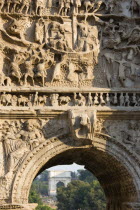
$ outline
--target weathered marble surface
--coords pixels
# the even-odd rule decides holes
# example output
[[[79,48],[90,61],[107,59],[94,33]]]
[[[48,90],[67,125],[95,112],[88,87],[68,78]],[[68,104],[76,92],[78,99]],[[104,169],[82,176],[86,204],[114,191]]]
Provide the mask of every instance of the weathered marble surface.
[[[32,181],[39,173],[45,169],[58,164],[70,164],[74,162],[82,164],[98,178],[105,192],[107,199],[107,210],[115,210],[140,209],[140,133],[139,129],[140,121],[140,4],[138,0],[39,0],[0,0],[0,209],[34,209],[36,204],[28,205],[28,195]]]

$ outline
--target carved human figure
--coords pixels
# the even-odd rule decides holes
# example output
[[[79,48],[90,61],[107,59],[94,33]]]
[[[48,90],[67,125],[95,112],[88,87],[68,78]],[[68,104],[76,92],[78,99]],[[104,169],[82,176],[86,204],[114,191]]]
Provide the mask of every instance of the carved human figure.
[[[81,106],[85,106],[86,105],[86,101],[85,96],[83,96],[80,92],[79,94],[79,100],[78,105]]]
[[[52,78],[52,82],[55,81],[60,81],[61,79],[61,68],[62,64],[66,62],[66,55],[64,55],[63,57],[62,55],[61,61],[60,61],[55,64]]]
[[[79,31],[78,36],[78,47],[79,51],[86,51],[87,49],[87,43],[88,31],[88,27],[85,21],[81,21],[81,22],[77,24],[79,30],[77,31]]]
[[[124,101],[125,101],[124,105],[126,106],[130,106],[130,99],[128,93],[126,93],[124,97]]]
[[[31,151],[44,141],[43,134],[40,128],[40,125],[38,121],[33,120],[29,119],[31,120],[27,120],[24,124],[24,129],[20,132],[21,138],[22,136],[23,141],[27,142],[27,143],[29,146]]]
[[[79,9],[81,6],[81,0],[72,0],[73,10],[74,14],[78,14],[79,13]]]
[[[37,65],[35,77],[40,78],[41,78],[42,82],[41,80],[42,84],[43,88],[45,85],[45,78],[47,77],[46,66],[46,60],[45,62],[44,58],[41,58],[38,63]]]
[[[140,1],[138,0],[134,0],[131,2],[132,6],[131,4],[132,10],[132,16],[134,16],[136,10],[136,13],[138,10],[138,15],[140,15]]]
[[[138,44],[136,43],[140,42],[140,27],[137,26],[133,28],[130,33],[129,36],[127,44]]]
[[[125,104],[125,99],[123,93],[121,93],[120,96],[120,106],[124,106]]]
[[[41,16],[43,13],[45,7],[44,3],[45,5],[44,0],[36,0],[36,15],[37,15]]]
[[[18,6],[19,6],[21,2],[21,0],[6,0],[7,7],[7,11],[8,13],[12,11],[12,9],[15,14],[17,7]]]
[[[23,12],[25,9],[25,14],[31,14],[31,9],[32,5],[31,4],[31,0],[22,0],[21,5],[21,7],[19,11],[20,13],[24,13]]]
[[[88,95],[87,104],[87,106],[92,106],[93,104],[93,98],[90,92]]]
[[[118,100],[117,93],[114,93],[113,102],[114,105],[118,105]]]
[[[65,6],[63,7],[65,8],[64,11],[64,15],[66,16],[70,15],[71,4],[71,0],[65,0],[64,3]]]
[[[34,96],[33,104],[34,106],[38,106],[38,92],[36,92]]]
[[[42,44],[44,39],[44,34],[45,30],[44,32],[45,28],[44,22],[42,18],[41,18],[36,22],[35,27],[35,41],[40,44]]]
[[[65,4],[65,0],[59,0],[59,11],[58,12],[60,16],[62,14],[63,16],[64,12]]]
[[[51,106],[59,106],[58,102],[59,94],[51,94],[50,97]]]
[[[105,101],[103,97],[103,93],[100,93],[100,105],[105,105]]]
[[[15,78],[16,78],[19,84],[20,84],[20,80],[22,75],[21,72],[19,65],[21,60],[20,54],[19,56],[17,53],[15,55],[14,53],[13,60],[10,64],[10,75]]]
[[[122,53],[122,60],[116,61],[118,60],[114,60],[118,63],[119,63],[119,79],[123,87],[125,86],[126,75],[125,74],[126,66],[127,62],[125,58],[126,54],[124,53]]]
[[[57,34],[54,41],[54,47],[59,50],[66,51],[70,50],[68,42],[65,36],[65,30],[61,25],[60,29]]]
[[[16,95],[15,95],[13,95],[11,101],[11,105],[15,107],[16,105],[17,107],[18,99]]]
[[[107,93],[106,96],[106,105],[109,106],[110,106],[110,101],[111,103],[109,93]]]
[[[15,124],[10,122],[8,125],[8,123],[4,125],[4,131],[1,133],[3,134],[2,139],[3,144],[5,152],[7,165],[7,172],[6,177],[9,178],[10,178],[16,169],[17,167],[23,159],[23,158],[29,151],[28,146],[27,148],[26,142],[22,141],[21,137],[20,136],[16,131],[16,126]]]
[[[77,97],[77,93],[74,93],[74,105],[77,106],[78,106],[79,102],[78,98]]]
[[[96,93],[94,99],[94,105],[99,105],[99,97],[98,93]]]
[[[106,11],[110,12],[108,13],[113,13],[116,3],[115,0],[108,0],[104,3],[106,3]]]
[[[25,69],[24,80],[24,84],[26,87],[28,83],[28,79],[29,77],[32,81],[32,85],[34,86],[34,75],[32,61],[30,56],[29,60],[26,60],[24,63]]]
[[[136,93],[133,93],[132,102],[134,105],[134,106],[138,106],[138,101],[137,100]]]

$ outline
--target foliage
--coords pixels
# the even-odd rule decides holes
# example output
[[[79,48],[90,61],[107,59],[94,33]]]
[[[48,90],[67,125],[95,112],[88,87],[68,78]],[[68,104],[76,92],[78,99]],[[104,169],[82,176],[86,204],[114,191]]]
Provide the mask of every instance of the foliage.
[[[33,186],[30,191],[29,198],[29,203],[38,203],[38,205],[36,209],[37,210],[54,210],[52,208],[47,206],[43,205],[43,203],[40,197],[40,196],[34,188],[33,190]]]
[[[34,180],[31,189],[32,187],[35,191],[36,190],[37,193],[42,195],[43,196],[47,196],[48,194],[48,182],[46,181]]]
[[[106,206],[105,197],[102,189],[99,183],[95,177],[89,171],[85,170],[79,170],[78,173],[78,178],[81,180],[76,180],[69,183],[67,187],[64,187],[58,188],[57,196],[58,202],[58,210],[67,210],[65,209],[74,210],[79,210],[77,209],[84,210],[104,210]]]
[[[43,181],[48,181],[48,173],[50,173],[46,170],[42,172],[36,179],[36,180]]]
[[[86,170],[78,170],[78,179],[82,181],[88,182],[89,183],[95,180],[97,180],[96,177],[94,177],[92,173],[90,171]]]

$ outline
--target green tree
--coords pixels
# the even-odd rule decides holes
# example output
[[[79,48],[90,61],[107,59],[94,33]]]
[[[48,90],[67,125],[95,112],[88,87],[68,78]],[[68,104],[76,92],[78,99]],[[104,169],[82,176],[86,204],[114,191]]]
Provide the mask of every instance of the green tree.
[[[83,173],[83,169],[81,174],[79,175],[81,179],[86,180],[86,181],[77,180],[70,183],[69,183],[67,187],[64,187],[58,188],[57,197],[58,201],[58,205],[57,205],[59,210],[67,210],[65,209],[74,210],[79,210],[77,209],[84,210],[105,210],[106,205],[105,196],[101,187],[98,181],[94,179],[96,178],[91,174],[87,173]],[[88,180],[93,180],[91,182]]]
[[[38,205],[36,209],[37,210],[54,210],[52,208],[45,205],[43,205],[43,203],[41,199],[39,194],[37,192],[33,186],[30,191],[29,198],[29,203],[37,203]]]
[[[93,180],[97,180],[95,176],[93,176],[93,175],[90,171],[86,170],[78,170],[78,179],[82,181],[89,182],[89,183],[93,181]]]

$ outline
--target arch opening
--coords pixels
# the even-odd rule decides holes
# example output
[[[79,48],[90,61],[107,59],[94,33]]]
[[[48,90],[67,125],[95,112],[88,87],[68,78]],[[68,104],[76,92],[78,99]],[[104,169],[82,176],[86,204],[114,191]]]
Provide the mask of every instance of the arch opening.
[[[124,158],[124,150],[121,154],[121,149],[119,153],[117,151],[117,147],[111,147],[106,144],[106,148],[103,149],[103,145],[101,143],[95,146],[88,146],[72,147],[61,141],[61,147],[64,147],[60,151],[58,145],[55,140],[55,146],[51,146],[50,153],[52,155],[51,158],[48,158],[49,155],[44,148],[44,152],[41,152],[37,161],[34,157],[35,163],[34,161],[34,166],[32,169],[32,173],[26,166],[26,173],[21,175],[25,176],[26,182],[21,186],[18,184],[21,188],[16,190],[22,192],[22,196],[20,195],[16,196],[16,200],[12,199],[17,202],[27,203],[30,187],[34,178],[44,170],[57,165],[67,165],[75,163],[80,165],[84,165],[86,169],[90,171],[97,178],[105,193],[107,202],[107,209],[115,209],[119,210],[120,209],[124,210],[124,204],[132,202],[138,202],[139,198],[138,194],[139,190],[139,187],[134,176],[133,177],[133,173],[134,168],[132,167],[131,160],[125,156],[126,162],[123,162]],[[60,145],[60,141],[58,140],[58,141]],[[56,152],[54,156],[54,151]]]

